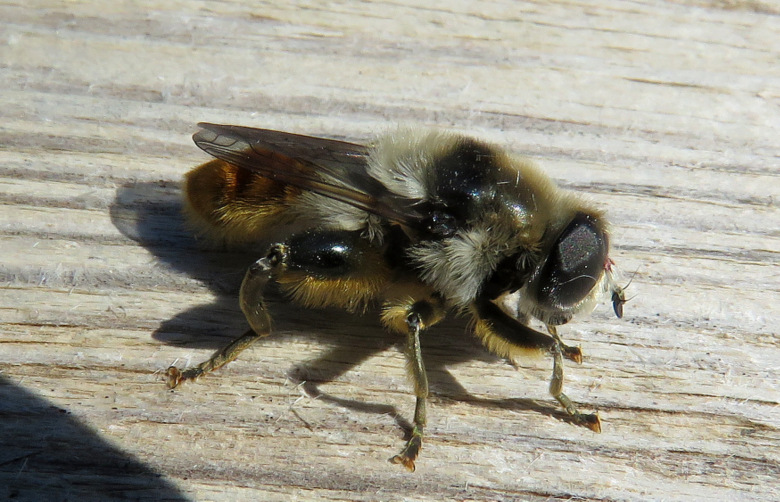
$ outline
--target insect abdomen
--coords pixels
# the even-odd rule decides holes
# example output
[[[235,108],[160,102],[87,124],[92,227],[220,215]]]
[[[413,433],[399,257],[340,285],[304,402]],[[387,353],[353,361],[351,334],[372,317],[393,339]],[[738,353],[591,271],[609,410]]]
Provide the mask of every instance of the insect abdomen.
[[[185,210],[190,220],[201,232],[209,237],[231,241],[247,241],[256,239],[271,226],[278,225],[283,219],[284,213],[301,191],[295,187],[266,178],[250,171],[232,165],[224,161],[215,159],[191,170],[185,177]]]

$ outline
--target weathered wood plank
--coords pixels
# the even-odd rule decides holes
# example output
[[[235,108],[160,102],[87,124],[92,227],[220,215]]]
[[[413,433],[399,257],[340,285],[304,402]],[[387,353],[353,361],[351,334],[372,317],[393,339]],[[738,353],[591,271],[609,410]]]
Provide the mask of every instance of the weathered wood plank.
[[[780,350],[778,343],[780,188],[780,8],[769,2],[497,2],[440,4],[351,2],[324,5],[241,2],[42,3],[0,6],[0,279],[0,495],[17,499],[380,500],[628,499],[765,500],[780,498]],[[236,301],[237,284],[253,256],[201,248],[179,216],[179,181],[188,168],[206,159],[188,138],[202,119],[363,141],[399,122],[466,130],[533,157],[565,187],[585,192],[608,211],[614,224],[615,257],[632,283],[624,321],[615,320],[607,307],[561,330],[567,342],[583,346],[585,362],[567,366],[566,392],[586,410],[599,410],[605,431],[599,435],[567,424],[547,393],[550,361],[522,361],[517,370],[484,352],[456,319],[427,334],[424,345],[432,387],[428,439],[414,475],[386,463],[399,448],[414,407],[397,340],[384,335],[375,316],[307,311],[274,300],[275,334],[214,375],[169,393],[159,373],[174,361],[196,363],[245,328]]]

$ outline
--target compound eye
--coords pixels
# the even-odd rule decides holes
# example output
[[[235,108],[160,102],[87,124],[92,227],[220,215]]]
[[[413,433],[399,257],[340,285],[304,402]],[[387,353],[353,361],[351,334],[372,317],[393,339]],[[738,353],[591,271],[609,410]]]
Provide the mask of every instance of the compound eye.
[[[573,307],[584,299],[596,285],[603,271],[608,249],[607,235],[597,227],[595,218],[583,213],[578,213],[561,234],[552,249],[539,277],[538,302],[544,306],[562,309]]]

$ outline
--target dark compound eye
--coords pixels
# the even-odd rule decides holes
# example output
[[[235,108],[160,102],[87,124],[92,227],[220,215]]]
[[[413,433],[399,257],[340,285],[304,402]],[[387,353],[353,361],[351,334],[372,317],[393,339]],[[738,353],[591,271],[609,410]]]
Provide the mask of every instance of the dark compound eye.
[[[572,307],[584,299],[595,286],[603,272],[608,250],[608,242],[606,234],[598,228],[593,217],[579,212],[561,234],[551,251],[539,277],[538,302],[543,305],[560,309]]]

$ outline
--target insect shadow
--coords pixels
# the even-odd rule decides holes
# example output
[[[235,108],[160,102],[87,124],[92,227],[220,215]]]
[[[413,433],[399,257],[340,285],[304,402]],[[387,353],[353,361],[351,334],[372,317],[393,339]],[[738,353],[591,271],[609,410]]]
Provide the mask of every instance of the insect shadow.
[[[152,334],[153,338],[165,344],[217,350],[248,328],[238,304],[238,291],[246,269],[266,250],[267,242],[231,251],[198,241],[186,223],[182,211],[181,182],[159,181],[155,182],[138,182],[119,187],[110,209],[112,223],[123,235],[149,250],[159,261],[154,266],[155,280],[177,291],[200,290],[204,284],[216,297],[213,303],[191,307],[162,322]],[[333,309],[314,310],[291,304],[271,288],[266,297],[274,324],[273,338],[292,331],[295,338],[318,342],[328,348],[314,358],[291,362],[287,375],[294,382],[300,383],[309,395],[338,406],[362,412],[393,416],[399,426],[408,432],[413,427],[394,406],[339,397],[322,392],[318,385],[334,381],[358,365],[391,349],[402,351],[405,344],[403,337],[386,332],[379,322],[379,308],[374,308],[360,315]],[[425,333],[421,340],[431,393],[438,406],[449,401],[461,401],[487,408],[531,410],[570,423],[570,416],[553,405],[522,398],[487,399],[471,395],[446,368],[468,361],[502,362],[500,358],[488,353],[467,331],[465,320],[452,316]],[[263,340],[259,340],[256,350],[262,350]],[[209,378],[219,378],[218,373]]]

